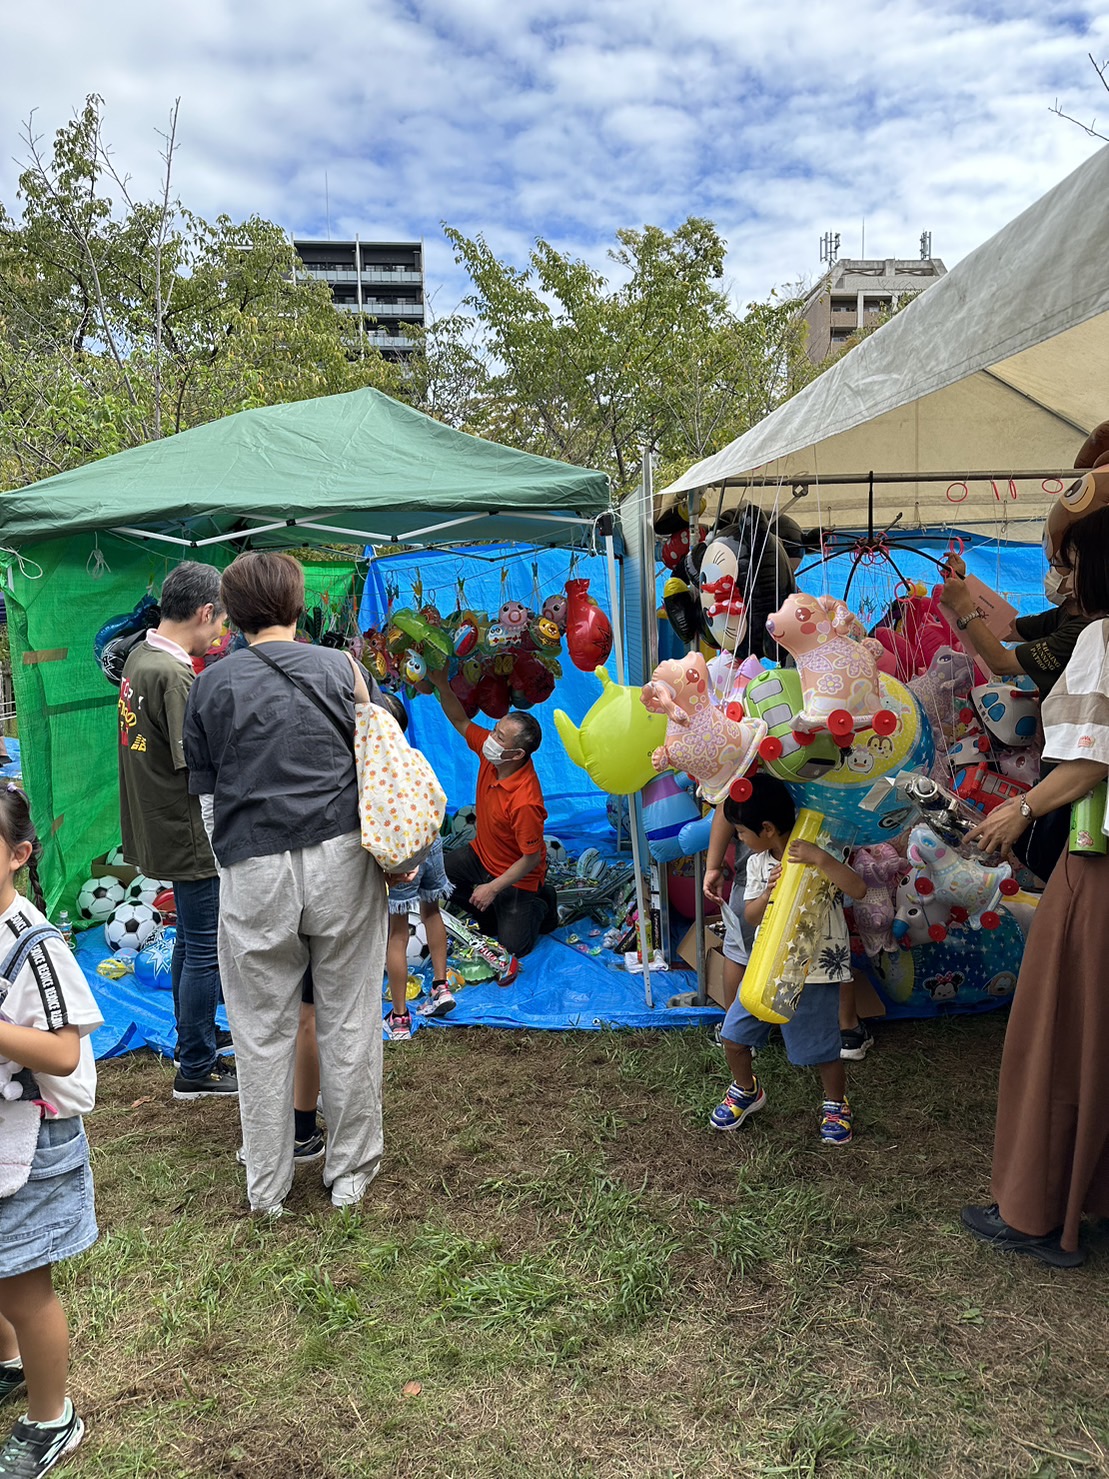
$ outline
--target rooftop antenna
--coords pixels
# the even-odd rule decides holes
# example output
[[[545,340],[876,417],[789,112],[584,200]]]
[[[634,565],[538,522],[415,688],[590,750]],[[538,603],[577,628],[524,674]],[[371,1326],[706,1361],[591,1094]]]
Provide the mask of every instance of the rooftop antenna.
[[[932,255],[932,235],[931,231],[922,231],[920,238],[920,256],[921,260],[930,260]]]
[[[828,231],[820,239],[820,261],[831,266],[838,258],[840,246],[840,234]]]
[[[327,228],[327,240],[331,241],[331,231],[329,201],[328,178],[327,172],[325,169],[325,212]]]

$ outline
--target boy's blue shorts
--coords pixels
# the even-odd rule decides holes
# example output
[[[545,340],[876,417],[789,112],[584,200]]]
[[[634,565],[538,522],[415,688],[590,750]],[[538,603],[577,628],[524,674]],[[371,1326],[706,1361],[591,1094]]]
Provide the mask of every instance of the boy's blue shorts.
[[[807,982],[800,995],[793,1018],[781,1026],[789,1061],[797,1066],[813,1066],[839,1060],[841,1044],[839,1021],[839,983]],[[728,1010],[721,1028],[721,1036],[730,1042],[756,1049],[765,1046],[772,1026],[747,1012],[738,995]]]
[[[445,871],[442,840],[437,838],[414,879],[408,882],[391,884],[388,896],[388,906],[390,914],[406,914],[415,910],[419,902],[439,902],[449,900],[452,890]]]

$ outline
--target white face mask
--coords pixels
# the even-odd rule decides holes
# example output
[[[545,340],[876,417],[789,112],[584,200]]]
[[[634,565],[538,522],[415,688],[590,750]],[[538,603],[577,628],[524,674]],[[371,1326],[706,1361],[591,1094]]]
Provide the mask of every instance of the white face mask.
[[[482,755],[488,762],[494,765],[499,765],[503,760],[505,749],[491,734],[482,745]]]
[[[1045,595],[1049,602],[1057,606],[1062,605],[1070,593],[1069,589],[1064,589],[1064,585],[1069,587],[1070,581],[1069,573],[1061,572],[1050,565],[1044,577],[1044,587]]]

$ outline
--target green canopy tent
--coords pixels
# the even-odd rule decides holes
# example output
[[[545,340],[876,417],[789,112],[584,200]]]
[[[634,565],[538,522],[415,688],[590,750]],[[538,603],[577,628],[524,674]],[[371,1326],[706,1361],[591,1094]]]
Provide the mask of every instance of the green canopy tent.
[[[23,770],[44,847],[43,879],[50,907],[73,895],[89,862],[118,840],[116,694],[95,663],[91,640],[106,620],[131,608],[144,590],[157,587],[170,565],[188,557],[223,566],[241,549],[346,543],[436,545],[462,540],[583,544],[611,505],[606,476],[461,434],[371,389],[240,413],[0,495],[0,546],[4,557],[15,697],[23,749]],[[615,624],[619,620],[611,523],[605,520]],[[309,582],[320,593],[329,587],[328,573],[317,566]]]

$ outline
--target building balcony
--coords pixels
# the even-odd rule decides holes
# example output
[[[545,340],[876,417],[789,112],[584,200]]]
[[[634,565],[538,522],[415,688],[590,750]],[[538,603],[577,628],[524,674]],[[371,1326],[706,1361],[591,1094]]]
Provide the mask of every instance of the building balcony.
[[[422,272],[409,269],[377,267],[363,267],[361,275],[362,282],[421,285],[424,281]],[[357,283],[358,277],[353,266],[320,268],[301,263],[301,269],[310,277],[330,283]]]

